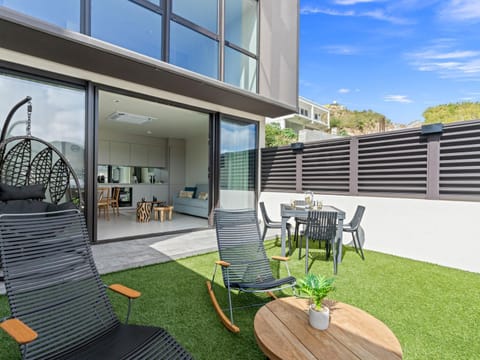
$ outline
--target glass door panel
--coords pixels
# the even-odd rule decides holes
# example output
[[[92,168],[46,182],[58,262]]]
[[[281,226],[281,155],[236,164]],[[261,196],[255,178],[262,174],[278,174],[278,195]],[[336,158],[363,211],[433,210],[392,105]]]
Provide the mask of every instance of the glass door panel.
[[[255,208],[256,173],[257,167],[257,124],[253,123],[243,122],[224,117],[221,119],[220,134],[220,171],[219,178],[220,182],[219,195],[220,193],[220,208]]]

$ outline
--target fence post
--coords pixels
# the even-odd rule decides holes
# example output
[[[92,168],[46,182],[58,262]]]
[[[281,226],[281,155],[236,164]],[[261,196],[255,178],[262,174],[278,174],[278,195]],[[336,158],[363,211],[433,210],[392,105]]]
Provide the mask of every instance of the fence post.
[[[441,134],[434,134],[428,135],[427,140],[427,180],[426,199],[439,199],[440,185],[439,187],[440,177],[440,142]]]
[[[303,190],[303,176],[302,178],[303,170],[303,153],[299,152],[297,153],[296,154],[296,192],[302,192]]]
[[[358,141],[358,137],[351,137],[350,142],[350,149],[349,180],[349,195],[358,195]]]

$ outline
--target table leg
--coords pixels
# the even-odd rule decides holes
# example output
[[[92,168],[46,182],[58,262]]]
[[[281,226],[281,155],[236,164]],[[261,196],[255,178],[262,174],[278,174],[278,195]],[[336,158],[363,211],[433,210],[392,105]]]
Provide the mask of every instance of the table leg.
[[[281,222],[281,256],[285,256],[286,234],[287,220],[289,219],[286,217],[282,217]]]

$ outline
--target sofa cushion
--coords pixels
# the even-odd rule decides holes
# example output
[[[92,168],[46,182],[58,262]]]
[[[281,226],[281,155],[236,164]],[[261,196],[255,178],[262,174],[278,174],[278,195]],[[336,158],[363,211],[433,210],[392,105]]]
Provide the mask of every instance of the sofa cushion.
[[[198,196],[198,199],[201,200],[208,200],[208,192],[200,192]]]
[[[36,184],[21,186],[13,186],[2,183],[0,183],[0,201],[18,200],[33,199],[45,199],[45,188],[43,184]]]
[[[185,186],[184,191],[190,192],[193,192],[192,198],[195,198],[197,193],[197,188],[196,186],[194,187],[186,187]]]
[[[0,203],[0,213],[11,214],[38,213],[45,212],[48,210],[49,203],[38,200],[26,199],[22,200],[12,200]]]
[[[198,195],[202,192],[208,193],[209,191],[209,185],[207,184],[198,184],[196,185],[197,189],[197,198],[198,196]]]
[[[193,198],[194,191],[193,193],[193,191],[189,191],[181,190],[179,194],[179,198],[191,198],[189,199]]]

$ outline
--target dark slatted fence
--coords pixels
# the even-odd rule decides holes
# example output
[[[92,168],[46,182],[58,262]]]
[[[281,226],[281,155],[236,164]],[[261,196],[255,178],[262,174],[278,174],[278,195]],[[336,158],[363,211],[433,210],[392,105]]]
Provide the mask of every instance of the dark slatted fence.
[[[480,200],[480,120],[475,120],[444,125],[443,132],[423,133],[421,128],[402,130],[368,135],[305,143],[302,151],[295,151],[289,146],[262,149],[262,176],[261,183],[262,191],[292,192],[313,191],[321,193],[399,197],[410,197],[434,199]]]

